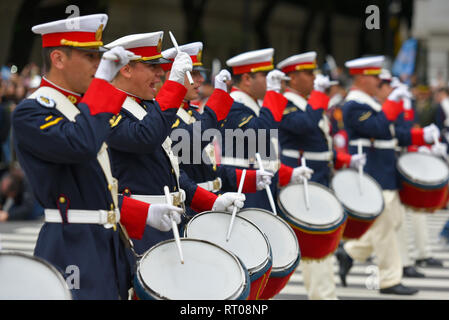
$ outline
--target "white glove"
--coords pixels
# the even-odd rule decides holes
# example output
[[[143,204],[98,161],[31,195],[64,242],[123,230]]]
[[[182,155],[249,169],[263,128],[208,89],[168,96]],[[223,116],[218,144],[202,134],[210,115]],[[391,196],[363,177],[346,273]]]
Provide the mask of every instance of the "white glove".
[[[412,96],[407,86],[405,85],[400,85],[392,91],[388,97],[388,100],[399,102],[403,99],[407,98],[411,100]]]
[[[271,70],[267,75],[266,79],[267,91],[275,91],[279,93],[281,89],[281,81],[284,80],[290,80],[290,78],[285,75],[286,74],[279,70]]]
[[[431,146],[431,153],[439,157],[446,157],[447,155],[447,145],[443,143],[438,143],[440,144],[435,144]]]
[[[366,154],[364,153],[362,154],[354,154],[351,156],[350,165],[351,168],[355,168],[358,169],[360,165],[361,166],[364,166],[366,163]]]
[[[263,170],[257,170],[256,173],[256,188],[257,190],[261,190],[265,189],[266,186],[271,184],[271,178],[273,177],[273,173]]]
[[[429,144],[433,144],[435,138],[438,139],[440,138],[440,131],[438,127],[433,123],[423,128],[423,133],[425,142]]]
[[[185,75],[187,71],[192,71],[193,66],[191,57],[186,53],[184,52],[179,52],[176,56],[173,63],[170,74],[169,79],[169,80],[178,82],[179,83],[183,85],[185,80]]]
[[[226,81],[232,80],[231,79],[231,75],[229,71],[224,69],[223,68],[215,77],[215,88],[223,90],[223,91],[227,92],[227,86]]]
[[[234,206],[240,209],[244,206],[244,202],[246,199],[245,195],[234,192],[227,192],[217,198],[214,203],[212,209],[212,211],[226,211],[231,212],[234,210]]]
[[[346,145],[346,140],[345,138],[342,134],[338,133],[336,134],[335,134],[333,138],[334,140],[334,145],[338,148],[344,148]]]
[[[417,150],[418,153],[430,154],[432,153],[430,149],[428,148],[430,147],[424,146],[419,146]]]
[[[399,79],[400,78],[394,77],[392,77],[392,79],[390,83],[390,86],[394,89],[402,85],[403,85]]]
[[[297,184],[299,183],[303,183],[303,179],[305,178],[309,181],[311,177],[314,172],[314,170],[306,166],[305,167],[301,166],[294,168],[293,171],[291,179],[291,183]]]
[[[172,227],[170,216],[171,213],[174,220],[178,225],[181,221],[181,214],[183,213],[183,209],[172,205],[164,204],[151,204],[148,211],[147,221],[146,223],[152,227],[164,232],[169,231]]]
[[[140,57],[129,51],[120,46],[117,46],[108,51],[103,54],[97,70],[95,76],[97,78],[105,80],[109,82],[113,80],[120,69],[124,66],[129,62],[131,58],[135,59]]]
[[[321,74],[317,74],[314,81],[314,90],[319,91],[323,93],[331,86],[331,83],[329,77]]]

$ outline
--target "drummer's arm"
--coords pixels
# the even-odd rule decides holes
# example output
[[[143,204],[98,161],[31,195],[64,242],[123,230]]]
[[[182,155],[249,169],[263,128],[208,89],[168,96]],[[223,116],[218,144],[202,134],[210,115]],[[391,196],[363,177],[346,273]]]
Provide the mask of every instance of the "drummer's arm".
[[[119,194],[120,222],[125,228],[130,238],[139,240],[142,238],[145,228],[149,210],[150,204],[125,196]]]
[[[242,175],[243,170],[228,166],[221,165],[217,167],[217,174],[221,179],[223,184],[222,189],[224,191],[236,192],[238,189]],[[257,192],[256,179],[256,170],[247,169],[245,178],[242,190],[243,193],[253,193]]]
[[[354,101],[348,101],[344,107],[344,119],[345,127],[350,127],[353,132],[358,136],[379,139],[392,139],[392,134],[390,127],[391,122],[388,120],[383,112],[375,112],[372,108],[367,105],[358,103]]]
[[[336,151],[335,147],[334,149],[333,147],[333,158],[334,168],[338,170],[339,169],[346,168],[350,167],[351,159],[351,154],[341,151]]]

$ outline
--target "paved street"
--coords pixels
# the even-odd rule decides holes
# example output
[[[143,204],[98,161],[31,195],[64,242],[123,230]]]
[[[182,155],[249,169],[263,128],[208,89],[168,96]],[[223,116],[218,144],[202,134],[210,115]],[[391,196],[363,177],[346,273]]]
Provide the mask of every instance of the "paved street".
[[[337,285],[337,292],[339,299],[366,299],[370,300],[385,299],[430,299],[434,300],[449,299],[449,249],[441,247],[443,245],[437,243],[437,236],[445,222],[449,217],[449,211],[440,211],[432,215],[428,215],[427,223],[431,242],[431,249],[434,254],[433,257],[442,260],[444,264],[444,268],[419,268],[419,270],[425,274],[427,278],[404,278],[402,282],[406,285],[415,287],[420,290],[418,294],[413,296],[400,296],[379,294],[378,290],[372,289],[367,289],[375,286],[375,282],[376,268],[373,262],[361,263],[356,262],[347,279],[348,287],[342,287],[338,276],[338,266],[336,260],[334,262],[335,277]],[[0,224],[0,243],[4,250],[13,250],[22,252],[32,254],[42,222],[9,222],[4,224]],[[289,300],[303,300],[308,298],[303,284],[301,273],[298,268],[287,285],[274,299]],[[412,239],[410,239],[410,251],[413,253],[413,248]],[[406,222],[408,227],[411,228],[410,221],[407,216]]]

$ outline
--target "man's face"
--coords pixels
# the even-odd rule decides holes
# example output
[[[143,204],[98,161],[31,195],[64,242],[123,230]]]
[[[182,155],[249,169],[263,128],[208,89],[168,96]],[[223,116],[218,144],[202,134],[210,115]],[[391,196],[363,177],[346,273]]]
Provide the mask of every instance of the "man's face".
[[[314,82],[315,78],[314,71],[312,70],[303,70],[292,73],[293,77],[295,77],[295,81],[293,82],[295,87],[293,89],[307,96],[311,93],[314,87]]]
[[[150,100],[154,99],[157,93],[157,84],[161,82],[161,78],[164,74],[164,72],[160,65],[156,64],[151,64],[145,63],[137,62],[129,65],[129,75],[130,73],[129,81],[131,81],[131,86],[132,90],[131,94],[135,95],[145,100]]]
[[[250,88],[251,94],[254,98],[259,99],[263,99],[265,95],[266,91],[266,77],[267,73],[265,72],[256,72],[256,73],[252,75],[249,79],[250,83]]]
[[[393,89],[388,82],[381,82],[377,91],[376,98],[382,103],[387,99],[389,95],[393,90]]]
[[[192,79],[194,83],[193,84],[193,85],[190,84],[186,75],[185,80],[185,84],[184,84],[187,89],[187,92],[185,96],[185,100],[190,101],[196,100],[199,98],[200,94],[200,88],[202,84],[203,84],[205,80],[200,71],[195,70],[191,72]]]
[[[72,49],[69,57],[64,51],[63,53],[66,57],[63,64],[65,81],[67,82],[72,90],[78,93],[85,93],[94,77],[100,61],[101,57],[101,53],[97,52],[92,52],[74,49]]]
[[[379,86],[381,81],[379,77],[376,75],[364,75],[362,76],[363,78],[364,88],[366,92],[367,93],[372,96],[376,96],[377,92],[378,94]]]

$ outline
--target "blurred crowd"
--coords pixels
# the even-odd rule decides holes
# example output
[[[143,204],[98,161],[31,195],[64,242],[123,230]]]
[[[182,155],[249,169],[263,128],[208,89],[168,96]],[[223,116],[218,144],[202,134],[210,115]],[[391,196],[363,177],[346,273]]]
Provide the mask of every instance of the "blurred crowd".
[[[36,64],[31,63],[20,70],[14,65],[1,66],[0,91],[0,222],[16,220],[27,220],[40,219],[43,215],[43,210],[35,199],[25,176],[17,161],[12,141],[11,128],[11,115],[18,103],[29,95],[38,88],[41,80],[40,69]]]
[[[11,220],[21,220],[38,219],[43,216],[43,210],[35,200],[16,158],[12,141],[11,130],[11,116],[16,105],[39,87],[41,79],[41,71],[38,65],[31,63],[20,70],[13,64],[6,65],[1,67],[0,89],[0,179],[1,183],[0,196],[0,222]],[[418,82],[414,76],[411,81],[410,88],[414,98],[413,103],[416,125],[423,127],[439,121],[438,113],[441,109],[442,100],[449,99],[448,88],[442,82],[434,81],[430,84]],[[331,99],[328,114],[332,124],[332,132],[337,151],[343,144],[339,143],[343,138],[338,135],[344,134],[344,127],[341,107],[345,97],[351,86],[350,80],[341,67],[337,67],[331,72],[324,70],[333,80],[339,81],[331,88],[330,95]],[[198,105],[201,110],[213,90],[213,75],[203,74],[204,80],[200,89],[201,98],[197,101],[192,101],[192,104]]]

